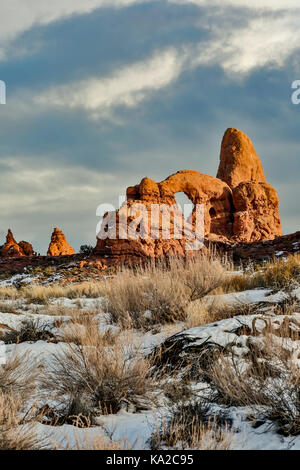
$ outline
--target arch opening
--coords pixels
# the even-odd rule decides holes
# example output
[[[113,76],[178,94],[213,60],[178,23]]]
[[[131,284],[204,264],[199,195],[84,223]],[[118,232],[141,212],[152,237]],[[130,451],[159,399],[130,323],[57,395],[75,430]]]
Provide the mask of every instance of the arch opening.
[[[184,216],[185,220],[188,220],[192,213],[194,208],[194,205],[187,195],[183,192],[179,192],[174,194],[175,199],[177,205],[182,212]]]

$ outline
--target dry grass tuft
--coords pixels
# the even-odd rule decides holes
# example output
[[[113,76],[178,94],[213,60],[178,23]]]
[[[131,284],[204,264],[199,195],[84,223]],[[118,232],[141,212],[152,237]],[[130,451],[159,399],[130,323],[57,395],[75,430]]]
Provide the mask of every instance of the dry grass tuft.
[[[185,450],[189,449],[200,450],[229,450],[233,445],[233,434],[230,430],[231,424],[231,420],[228,419],[225,414],[213,415],[208,404],[205,403],[199,402],[192,402],[182,403],[175,408],[170,419],[163,421],[159,429],[154,432],[151,438],[150,446],[154,450],[165,448]]]
[[[99,348],[114,345],[120,338],[120,330],[111,328],[105,329],[99,329],[99,319],[93,315],[83,314],[79,316],[76,316],[66,323],[63,324],[63,333],[60,338],[63,341],[69,343],[73,343],[80,346],[90,346]]]
[[[110,451],[127,450],[131,450],[131,446],[129,444],[126,440],[119,440],[115,441],[111,439],[104,435],[100,434],[95,436],[91,436],[86,433],[83,439],[77,436],[75,446],[67,443],[66,445],[61,444],[57,444],[56,446],[58,450],[101,450]],[[80,424],[79,427],[83,427]]]
[[[25,412],[26,403],[28,399],[32,398],[35,390],[35,385],[38,375],[38,369],[36,363],[30,359],[27,354],[21,358],[20,356],[8,357],[6,364],[0,365],[0,450],[22,450],[37,449],[41,447],[42,443],[38,441],[34,431],[34,415],[30,410]]]
[[[258,312],[260,307],[254,304],[237,303],[230,305],[215,303],[214,302],[210,303],[194,302],[189,307],[187,311],[186,328],[188,329],[220,321],[228,318],[232,318],[236,316],[250,315]]]
[[[113,321],[127,327],[147,328],[149,325],[171,323],[178,321],[185,321],[187,314],[187,308],[191,301],[202,298],[222,285],[226,275],[226,264],[214,255],[201,255],[185,258],[173,258],[150,263],[148,266],[134,270],[124,269],[113,279],[104,282],[104,295],[106,302],[106,309],[111,315]]]
[[[22,411],[24,404],[24,400],[20,398],[17,398],[11,394],[5,394],[0,391],[0,450],[36,450],[41,448],[41,444],[40,439],[37,438],[34,428],[34,424],[29,416],[22,413]]]
[[[58,284],[46,285],[29,285],[18,289],[14,287],[0,287],[0,299],[4,300],[9,299],[25,298],[28,301],[34,303],[47,303],[49,299],[54,298],[66,297],[72,299],[81,298],[79,297],[97,298],[101,296],[102,292],[102,282],[90,281],[86,281],[84,282],[71,284],[64,286]]]
[[[0,299],[2,300],[6,300],[10,299],[14,300],[18,298],[19,297],[19,293],[17,289],[15,287],[7,286],[0,286]]]

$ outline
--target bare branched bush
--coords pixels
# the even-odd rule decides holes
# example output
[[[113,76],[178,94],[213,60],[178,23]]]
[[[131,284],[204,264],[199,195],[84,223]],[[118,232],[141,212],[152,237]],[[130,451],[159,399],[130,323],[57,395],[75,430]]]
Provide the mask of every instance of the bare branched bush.
[[[116,413],[124,406],[134,406],[137,410],[149,406],[149,402],[153,388],[153,382],[149,375],[150,365],[135,349],[131,351],[129,345],[117,340],[113,346],[108,346],[101,339],[101,335],[97,338],[93,335],[88,346],[70,343],[64,351],[53,356],[51,369],[47,373],[42,382],[43,388],[48,391],[59,404],[58,408],[61,422],[73,422],[79,414],[93,422],[93,417],[98,414]]]
[[[13,394],[17,396],[21,396],[25,400],[31,397],[35,388],[35,383],[39,374],[38,364],[27,354],[22,356],[18,355],[13,356],[9,355],[5,364],[0,365],[0,393],[5,394]]]
[[[35,342],[41,340],[46,341],[57,342],[54,334],[50,331],[48,327],[44,325],[42,327],[37,321],[30,319],[23,321],[18,329],[14,329],[9,331],[5,333],[2,339],[6,344],[17,344],[28,341],[29,342]]]

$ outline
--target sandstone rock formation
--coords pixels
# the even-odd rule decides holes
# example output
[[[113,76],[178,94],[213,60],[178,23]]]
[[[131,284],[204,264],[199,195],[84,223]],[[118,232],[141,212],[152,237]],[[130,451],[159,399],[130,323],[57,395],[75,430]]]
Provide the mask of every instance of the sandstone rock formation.
[[[232,232],[232,192],[228,185],[219,179],[191,170],[185,170],[177,172],[158,184],[148,178],[144,178],[141,183],[133,188],[128,188],[127,193],[127,199],[131,200],[134,193],[134,200],[156,204],[176,205],[175,193],[184,192],[193,205],[199,204],[203,204],[205,212],[204,217],[204,229],[205,235],[214,234],[225,239],[231,236]]]
[[[25,256],[34,256],[35,254],[35,253],[32,246],[29,242],[24,241],[20,241],[22,242],[19,242],[19,246],[23,252]]]
[[[65,236],[62,232],[62,231],[55,227],[51,236],[51,240],[47,253],[48,256],[54,256],[71,255],[75,253],[74,249],[72,247],[66,240]]]
[[[221,144],[220,161],[217,177],[228,184],[232,189],[240,184],[238,183],[252,181],[265,183],[266,180],[263,168],[259,158],[251,141],[247,135],[241,131],[229,127],[225,133]]]
[[[232,196],[234,211],[233,236],[236,241],[243,242],[252,242],[262,240],[268,240],[282,235],[280,218],[279,217],[279,199],[276,191],[272,186],[267,183],[262,165],[253,145],[248,136],[239,130],[230,128],[226,131],[221,145],[220,162],[217,177],[227,183],[232,190]]]
[[[10,229],[9,228],[6,238],[6,242],[2,247],[0,251],[0,255],[3,257],[13,257],[32,256],[35,254],[31,244],[25,241],[20,241],[22,242],[17,243]]]
[[[138,185],[127,188],[127,202],[115,213],[108,213],[104,219],[94,253],[106,257],[119,257],[121,262],[142,257],[158,257],[173,254],[184,254],[187,249],[186,233],[179,239],[175,234],[183,216],[176,204],[175,194],[179,192],[184,192],[194,206],[192,217],[190,221],[190,233],[195,227],[196,205],[204,205],[204,235],[207,240],[226,242],[250,242],[273,239],[282,234],[278,208],[278,197],[275,189],[267,183],[262,165],[252,143],[247,135],[236,129],[228,129],[225,133],[221,146],[220,161],[217,178],[190,170],[179,171],[158,184],[146,176]],[[153,224],[153,205],[169,207],[171,212],[170,237],[165,238],[160,216]],[[125,238],[127,230],[129,237]]]

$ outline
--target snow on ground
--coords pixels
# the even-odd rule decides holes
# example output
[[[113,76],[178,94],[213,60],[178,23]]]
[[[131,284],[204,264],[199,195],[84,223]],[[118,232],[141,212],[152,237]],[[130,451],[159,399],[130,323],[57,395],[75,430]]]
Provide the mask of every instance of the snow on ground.
[[[20,283],[29,284],[38,280],[38,278],[37,276],[33,276],[30,274],[16,274],[7,279],[0,281],[0,287],[14,286],[16,282],[17,283]]]
[[[149,441],[152,434],[159,426],[162,416],[167,414],[166,408],[152,412],[152,411],[141,413],[129,413],[121,410],[118,414],[106,416],[100,419],[101,425],[90,428],[80,429],[70,425],[64,425],[56,428],[38,423],[37,430],[40,441],[45,442],[45,447],[62,449],[67,448],[73,449],[85,447],[87,442],[91,444],[93,439],[102,438],[109,436],[116,442],[121,441],[121,448],[126,449],[150,449],[149,445]],[[232,429],[232,439],[231,450],[300,450],[300,437],[287,437],[277,434],[272,427],[271,423],[267,422],[255,430],[247,419],[250,410],[246,408],[239,408],[233,407],[228,409],[228,415],[233,420]]]
[[[229,306],[253,304],[262,302],[270,304],[275,304],[279,302],[288,298],[289,296],[285,291],[279,291],[272,295],[272,289],[253,289],[239,292],[217,295],[211,295],[206,297],[205,300],[208,305],[214,304],[215,305],[225,305]],[[300,301],[300,288],[295,288],[289,295],[295,295]]]

